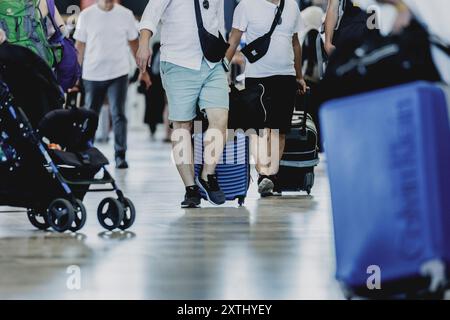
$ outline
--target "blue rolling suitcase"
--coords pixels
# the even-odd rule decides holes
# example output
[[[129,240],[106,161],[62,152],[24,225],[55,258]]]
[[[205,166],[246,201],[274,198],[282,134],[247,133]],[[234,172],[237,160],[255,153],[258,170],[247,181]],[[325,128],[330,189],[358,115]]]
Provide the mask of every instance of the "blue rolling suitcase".
[[[334,221],[337,270],[337,277],[353,295],[388,297],[398,294],[402,295],[437,292],[445,286],[448,278],[445,274],[450,261],[450,128],[445,96],[439,87],[423,82],[410,84],[329,102],[323,106],[320,113],[328,163]],[[381,287],[368,285],[377,269]]]
[[[227,202],[237,200],[240,206],[244,204],[250,184],[250,153],[249,138],[243,133],[237,132],[234,137],[226,143],[221,162],[216,166],[216,172],[219,184],[223,192],[225,193]],[[194,134],[194,151],[195,175],[198,176],[202,170],[203,162],[203,142],[204,134]],[[203,191],[201,191],[203,199],[207,199]]]

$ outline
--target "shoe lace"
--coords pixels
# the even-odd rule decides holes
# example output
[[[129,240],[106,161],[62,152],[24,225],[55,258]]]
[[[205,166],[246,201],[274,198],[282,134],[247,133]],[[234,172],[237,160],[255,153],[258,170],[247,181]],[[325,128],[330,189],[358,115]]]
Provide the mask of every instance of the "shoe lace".
[[[208,178],[208,185],[211,190],[212,191],[216,191],[220,190],[219,184],[218,183],[217,176],[215,175],[209,175]]]
[[[190,198],[196,197],[197,196],[199,191],[196,189],[189,189],[186,193],[185,198],[186,200]]]

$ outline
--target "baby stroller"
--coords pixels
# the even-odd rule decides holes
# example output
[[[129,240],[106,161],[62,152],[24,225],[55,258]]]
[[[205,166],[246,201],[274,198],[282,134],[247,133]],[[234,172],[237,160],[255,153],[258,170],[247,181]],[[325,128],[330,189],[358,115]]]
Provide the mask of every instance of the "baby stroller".
[[[27,49],[3,43],[0,48],[0,205],[27,208],[27,214],[32,225],[41,230],[51,228],[59,232],[71,231],[76,232],[83,228],[87,217],[86,209],[82,202],[87,192],[92,191],[100,192],[115,191],[118,199],[109,197],[100,202],[97,213],[100,224],[107,230],[121,229],[126,230],[133,225],[136,213],[134,205],[118,188],[114,180],[105,167],[109,162],[102,153],[91,144],[98,126],[98,118],[96,114],[88,110],[74,108],[66,110],[59,109],[63,102],[62,94],[51,71],[46,67],[44,62]],[[91,185],[110,185],[110,188],[91,189]],[[38,95],[33,104],[32,94]]]

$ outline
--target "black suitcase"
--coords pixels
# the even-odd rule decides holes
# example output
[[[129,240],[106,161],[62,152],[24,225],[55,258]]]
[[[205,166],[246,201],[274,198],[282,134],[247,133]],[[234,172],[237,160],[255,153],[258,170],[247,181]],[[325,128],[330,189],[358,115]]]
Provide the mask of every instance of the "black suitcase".
[[[293,116],[291,132],[286,137],[286,144],[284,153],[280,165],[278,176],[278,186],[282,192],[296,192],[305,191],[310,194],[314,184],[314,168],[319,164],[318,131],[311,115],[307,113],[308,100],[310,94],[305,95],[303,106],[299,107],[304,111],[295,111]]]

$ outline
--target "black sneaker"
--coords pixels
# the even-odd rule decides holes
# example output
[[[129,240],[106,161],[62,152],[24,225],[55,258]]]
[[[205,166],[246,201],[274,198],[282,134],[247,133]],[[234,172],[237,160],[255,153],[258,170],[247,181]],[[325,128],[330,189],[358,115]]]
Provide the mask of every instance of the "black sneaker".
[[[274,184],[270,177],[265,175],[260,175],[258,179],[258,191],[262,197],[265,197],[272,196],[272,193],[274,188]]]
[[[279,184],[278,177],[277,175],[273,175],[271,176],[270,177],[270,181],[271,179],[274,184],[274,187],[272,193],[273,196],[282,196],[282,190]]]
[[[208,175],[208,181],[206,181],[202,179],[198,176],[196,178],[196,182],[200,189],[206,193],[207,198],[209,202],[215,205],[221,205],[225,203],[226,202],[226,198],[218,183],[216,175]]]
[[[184,201],[181,204],[181,208],[199,208],[201,203],[201,197],[200,192],[198,186],[192,186],[186,188],[186,192]]]
[[[126,157],[116,157],[115,162],[116,160],[116,168],[119,169],[128,169],[129,167],[129,166],[125,158]]]

